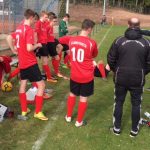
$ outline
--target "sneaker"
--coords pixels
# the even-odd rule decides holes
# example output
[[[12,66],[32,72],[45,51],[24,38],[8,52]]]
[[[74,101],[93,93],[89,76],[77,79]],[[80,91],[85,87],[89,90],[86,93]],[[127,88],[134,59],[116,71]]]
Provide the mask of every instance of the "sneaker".
[[[49,79],[47,79],[47,82],[57,83],[57,79],[52,77]]]
[[[42,113],[44,112],[40,112],[38,113],[34,113],[34,117],[40,120],[47,121],[49,119]]]
[[[116,136],[120,135],[121,131],[121,130],[114,127],[112,127],[111,126],[110,131],[114,133],[112,134],[118,135]]]
[[[57,73],[56,76],[62,78],[64,77],[61,73]]]
[[[43,95],[43,99],[49,99],[53,96],[51,94],[45,93]]]
[[[75,123],[76,128],[77,127],[79,127],[87,125],[87,122],[85,121],[81,121],[80,124],[77,120]]]
[[[69,122],[67,123],[71,122],[71,117],[67,117],[67,114],[65,117],[66,122]]]
[[[146,91],[150,91],[150,88],[147,88]]]
[[[138,135],[138,131],[135,131],[131,130],[130,135],[130,137],[136,137]]]
[[[28,108],[27,107],[27,112],[22,111],[21,115],[24,116],[25,116],[31,112],[32,111]]]

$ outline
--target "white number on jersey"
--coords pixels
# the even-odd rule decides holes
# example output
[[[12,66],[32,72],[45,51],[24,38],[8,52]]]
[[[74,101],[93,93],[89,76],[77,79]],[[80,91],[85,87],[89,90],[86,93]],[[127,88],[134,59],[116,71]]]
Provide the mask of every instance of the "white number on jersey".
[[[72,55],[73,61],[83,62],[84,58],[84,50],[82,49],[77,49],[77,54],[76,56],[76,52],[75,54],[76,50],[74,46],[71,50],[72,51]]]

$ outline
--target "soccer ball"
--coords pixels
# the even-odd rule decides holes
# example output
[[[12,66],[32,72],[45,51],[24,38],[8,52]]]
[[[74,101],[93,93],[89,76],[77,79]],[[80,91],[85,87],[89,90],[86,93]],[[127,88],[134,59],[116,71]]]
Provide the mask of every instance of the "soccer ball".
[[[11,91],[12,90],[12,86],[11,82],[5,82],[3,83],[2,83],[1,87],[2,91],[7,92]]]

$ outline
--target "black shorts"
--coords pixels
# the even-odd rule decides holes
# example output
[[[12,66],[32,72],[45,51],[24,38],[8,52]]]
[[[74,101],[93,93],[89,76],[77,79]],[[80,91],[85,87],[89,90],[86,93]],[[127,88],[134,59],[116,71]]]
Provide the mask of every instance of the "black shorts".
[[[94,70],[94,76],[97,77],[102,77],[102,76],[97,66],[96,66]],[[106,70],[106,69],[105,67],[105,73],[107,78],[108,74],[110,71]]]
[[[64,52],[69,50],[69,46],[65,44],[62,44],[63,48],[62,52],[63,50]]]
[[[42,76],[38,66],[38,64],[36,64],[34,65],[29,67],[25,69],[20,69],[20,74],[21,80],[29,80],[31,82],[37,82],[42,80]]]
[[[70,90],[74,95],[79,96],[87,97],[91,95],[93,95],[94,91],[94,80],[91,81],[87,83],[79,83],[72,80],[70,80]]]
[[[47,46],[47,44],[42,44],[42,47],[39,49],[38,54],[41,56],[48,56],[49,54]]]
[[[54,42],[48,42],[47,46],[48,50],[50,56],[53,57],[59,54],[57,52],[56,49],[56,48],[59,43],[59,42],[56,38]]]

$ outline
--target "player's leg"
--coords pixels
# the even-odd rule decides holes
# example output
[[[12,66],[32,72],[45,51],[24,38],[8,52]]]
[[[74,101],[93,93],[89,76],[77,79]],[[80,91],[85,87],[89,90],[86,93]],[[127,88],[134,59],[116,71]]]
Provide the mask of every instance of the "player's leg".
[[[39,119],[42,120],[48,120],[48,118],[44,116],[43,112],[42,114],[43,99],[43,95],[45,87],[45,84],[43,80],[42,81],[42,76],[39,68],[37,64],[36,64],[32,66],[28,69],[28,80],[31,82],[36,82],[37,87],[38,89],[37,88],[37,93],[35,97],[35,103],[36,107],[35,110],[34,117]]]
[[[80,95],[79,91],[80,93],[80,84],[77,84],[79,83],[72,81],[74,80],[70,80],[70,93],[67,99],[67,113],[65,118],[67,122],[71,122],[71,120],[72,116],[76,101],[76,96],[79,96]]]
[[[19,96],[21,107],[22,112],[22,116],[26,116],[30,111],[27,107],[27,102],[26,93],[26,89],[27,81],[29,76],[28,76],[30,73],[30,67],[26,69],[21,69],[20,72],[20,79],[21,77],[19,92]]]
[[[139,131],[139,125],[140,117],[141,113],[140,115],[141,109],[141,103],[142,99],[143,87],[138,87],[140,88],[135,87],[137,88],[131,88],[130,91],[131,98],[132,110],[132,116],[131,114],[132,118],[132,126],[130,134],[131,137],[137,136]]]
[[[75,125],[77,127],[79,127],[85,125],[86,123],[83,119],[85,115],[87,108],[88,104],[87,101],[89,96],[93,95],[94,91],[94,80],[91,81],[87,83],[80,83],[80,98],[78,106],[78,112],[77,119]]]

